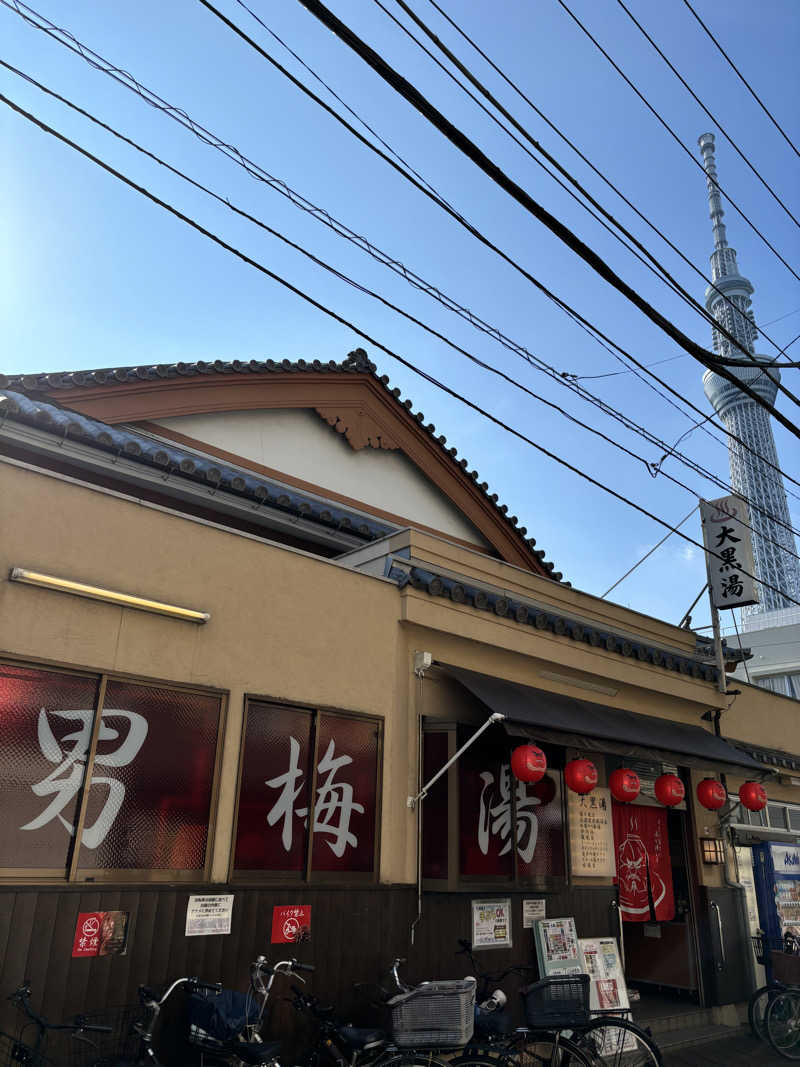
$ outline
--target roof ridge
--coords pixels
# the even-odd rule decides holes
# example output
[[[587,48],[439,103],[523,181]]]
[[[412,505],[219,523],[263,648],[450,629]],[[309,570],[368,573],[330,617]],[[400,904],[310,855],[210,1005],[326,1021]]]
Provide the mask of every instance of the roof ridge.
[[[508,506],[499,502],[498,494],[489,492],[489,486],[463,456],[459,459],[456,447],[447,447],[447,437],[436,434],[435,424],[426,423],[422,412],[413,410],[413,401],[403,398],[400,388],[391,387],[389,375],[379,375],[377,365],[371,361],[366,351],[360,347],[351,351],[341,362],[299,359],[295,360],[223,360],[132,365],[124,367],[14,375],[0,374],[0,388],[38,395],[46,394],[49,402],[53,402],[51,391],[129,383],[139,381],[153,381],[212,374],[316,373],[364,373],[381,385],[439,446],[449,458],[475,485],[485,499],[524,543],[528,551],[551,579],[569,586],[552,561],[546,560],[544,551],[536,548],[536,538],[527,537],[527,528],[520,525],[518,517],[509,513]]]

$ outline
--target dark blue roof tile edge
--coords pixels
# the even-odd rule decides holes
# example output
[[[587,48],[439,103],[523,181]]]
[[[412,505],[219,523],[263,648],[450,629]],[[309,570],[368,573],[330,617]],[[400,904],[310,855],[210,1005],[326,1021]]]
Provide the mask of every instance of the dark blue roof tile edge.
[[[536,549],[536,539],[527,537],[527,528],[520,526],[517,515],[508,515],[508,506],[499,503],[497,494],[490,493],[488,485],[463,457],[459,459],[457,449],[447,446],[446,437],[437,434],[433,423],[425,424],[423,412],[413,412],[413,401],[403,398],[399,389],[391,387],[389,376],[377,374],[377,368],[362,348],[351,351],[343,362],[312,360],[249,360],[181,362],[170,364],[149,364],[125,367],[12,376],[0,375],[0,387],[24,393],[43,394],[58,390],[68,393],[69,389],[153,380],[161,380],[212,374],[253,374],[297,372],[334,373],[368,373],[432,437],[452,462],[474,482],[485,498],[524,543],[529,551],[552,580],[570,586],[541,549]]]

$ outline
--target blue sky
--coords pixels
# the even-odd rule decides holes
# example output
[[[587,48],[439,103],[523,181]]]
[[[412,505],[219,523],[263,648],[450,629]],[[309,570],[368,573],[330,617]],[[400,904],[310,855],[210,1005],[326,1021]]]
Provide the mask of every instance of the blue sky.
[[[232,358],[340,359],[359,343],[485,479],[575,586],[602,595],[665,531],[469,411],[335,323],[4,108],[0,110],[4,251],[0,266],[1,370],[13,372]],[[37,10],[427,279],[561,371],[590,375],[622,370],[621,365],[524,280],[343,130],[195,0],[118,0],[113,4],[39,0]],[[705,272],[712,245],[704,179],[554,0],[496,3],[442,0],[442,5],[563,131]],[[690,511],[692,496],[458,355],[442,343],[334,278],[3,69],[2,92],[408,358],[602,482],[673,523]],[[491,239],[644,363],[681,356],[653,370],[706,412],[700,367],[475,168],[295,1],[250,0],[254,10],[449,201]],[[5,8],[0,8],[0,37],[6,59],[514,377],[652,461],[661,454],[398,278]],[[622,275],[690,336],[710,347],[709,327],[602,229],[487,118],[369,0],[331,0],[330,6],[545,206],[572,227]],[[799,162],[678,0],[660,4],[630,0],[631,8],[766,179],[797,213]],[[793,0],[696,0],[695,7],[798,144],[800,8]],[[713,126],[613,0],[575,0],[571,5],[697,157],[696,137]],[[425,0],[410,3],[538,139],[659,257],[700,301],[705,284],[642,224],[459,39]],[[611,599],[676,623],[706,580],[700,552],[674,537],[616,590]],[[772,338],[783,346],[800,330],[800,286],[726,203],[729,239],[755,289],[755,314]],[[798,230],[718,133],[717,160],[720,182],[790,262],[800,261]],[[629,373],[584,383],[671,443],[691,422]],[[311,79],[234,0],[219,0],[220,8],[305,82]],[[727,449],[697,430],[681,446],[698,462],[728,480]],[[775,431],[782,467],[798,476],[798,441],[777,425]],[[724,494],[671,458],[665,468],[707,498]],[[800,525],[800,499],[788,497],[794,525]],[[799,411],[783,396],[778,406],[795,421]],[[699,520],[692,518],[683,529],[699,539]],[[693,621],[708,622],[704,605]]]

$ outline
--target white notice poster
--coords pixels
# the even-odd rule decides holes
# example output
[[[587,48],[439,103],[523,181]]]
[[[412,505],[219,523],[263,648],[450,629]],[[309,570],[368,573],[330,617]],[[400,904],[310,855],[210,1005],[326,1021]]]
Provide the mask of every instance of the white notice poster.
[[[478,900],[472,900],[472,944],[474,949],[493,947],[511,947],[512,943],[511,918],[511,904],[510,899],[488,901]]]
[[[540,919],[544,919],[546,914],[546,902],[543,897],[542,899],[525,899],[522,904],[523,924],[524,929],[533,928],[534,922]]]
[[[230,933],[234,895],[218,895],[194,895],[189,897],[187,906],[185,936],[197,936]]]

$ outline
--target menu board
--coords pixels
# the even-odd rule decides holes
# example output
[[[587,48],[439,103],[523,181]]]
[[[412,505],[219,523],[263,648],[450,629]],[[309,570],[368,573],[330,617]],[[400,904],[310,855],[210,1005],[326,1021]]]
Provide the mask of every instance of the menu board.
[[[590,975],[590,1010],[595,1011],[605,1011],[614,1010],[627,1011],[630,1007],[616,939],[611,938],[581,939],[579,944],[583,966],[582,970]]]
[[[588,795],[578,795],[571,790],[567,790],[567,809],[569,834],[570,866],[572,875],[584,877],[615,877],[616,871],[610,789],[597,787]]]
[[[545,977],[555,975],[580,974],[583,970],[574,917],[541,919],[535,922],[534,932],[540,976]]]

